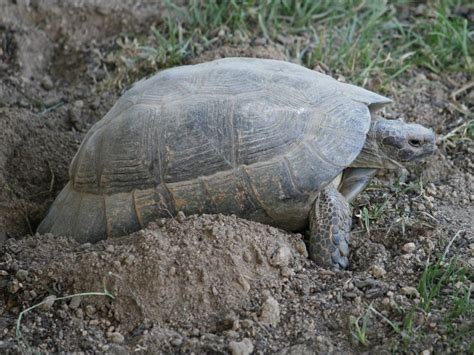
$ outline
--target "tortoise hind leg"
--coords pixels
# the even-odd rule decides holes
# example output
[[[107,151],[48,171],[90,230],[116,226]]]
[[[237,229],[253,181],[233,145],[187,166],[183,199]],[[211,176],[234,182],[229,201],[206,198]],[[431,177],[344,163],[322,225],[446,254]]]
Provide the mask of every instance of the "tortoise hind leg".
[[[319,194],[313,205],[309,215],[309,239],[308,246],[310,258],[316,262],[319,266],[341,269],[345,269],[348,265],[350,231],[352,222],[350,207],[344,196],[339,193],[333,184],[328,184]]]

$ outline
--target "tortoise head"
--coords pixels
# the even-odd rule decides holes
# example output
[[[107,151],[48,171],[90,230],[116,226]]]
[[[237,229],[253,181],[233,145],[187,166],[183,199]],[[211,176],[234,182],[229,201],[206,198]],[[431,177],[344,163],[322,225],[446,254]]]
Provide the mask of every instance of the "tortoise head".
[[[408,123],[398,120],[377,119],[373,121],[369,134],[375,142],[382,160],[385,166],[392,165],[398,166],[420,161],[436,152],[436,137],[433,131],[421,125],[412,123]]]
[[[368,133],[366,142],[360,154],[351,165],[353,167],[378,168],[397,168],[411,163],[420,161],[432,154],[436,151],[436,136],[432,130],[418,124],[408,123],[398,120],[388,120],[380,118],[374,118],[371,123],[371,127]]]

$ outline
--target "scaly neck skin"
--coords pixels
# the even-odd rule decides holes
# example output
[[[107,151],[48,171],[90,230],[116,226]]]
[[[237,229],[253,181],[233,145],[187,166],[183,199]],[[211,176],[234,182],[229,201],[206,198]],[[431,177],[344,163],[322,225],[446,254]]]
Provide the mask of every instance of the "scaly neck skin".
[[[349,167],[356,168],[396,169],[404,167],[401,164],[387,157],[385,153],[380,149],[379,143],[377,135],[377,127],[376,129],[377,120],[375,120],[371,123],[371,127],[367,135],[366,141],[360,153],[357,158],[356,158]]]

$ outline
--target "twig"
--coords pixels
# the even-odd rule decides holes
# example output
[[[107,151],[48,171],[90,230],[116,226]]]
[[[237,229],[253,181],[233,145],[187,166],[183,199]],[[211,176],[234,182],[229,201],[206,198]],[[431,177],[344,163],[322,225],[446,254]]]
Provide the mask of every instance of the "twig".
[[[471,81],[452,93],[451,96],[453,101],[457,101],[457,99],[456,97],[463,92],[468,90],[473,87],[474,87],[474,81]]]
[[[50,162],[48,160],[47,162],[48,166],[51,173],[51,179],[49,192],[51,193],[53,190],[55,179],[55,175],[51,166]]]

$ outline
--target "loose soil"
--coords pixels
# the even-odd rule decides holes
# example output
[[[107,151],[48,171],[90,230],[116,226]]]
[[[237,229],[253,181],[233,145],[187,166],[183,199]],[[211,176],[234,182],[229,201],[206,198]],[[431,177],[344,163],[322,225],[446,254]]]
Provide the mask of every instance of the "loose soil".
[[[308,259],[302,236],[230,216],[215,215],[185,216],[159,221],[132,235],[94,244],[80,245],[64,236],[40,235],[33,233],[54,198],[68,180],[68,166],[88,128],[102,117],[121,94],[117,88],[105,85],[113,72],[102,63],[100,54],[110,52],[118,35],[125,33],[144,34],[159,16],[161,8],[153,2],[122,1],[118,4],[92,0],[70,2],[66,7],[59,1],[3,1],[0,9],[0,256],[0,351],[15,353],[21,350],[16,327],[20,311],[46,300],[50,301],[24,315],[21,324],[23,347],[45,352],[76,351],[122,353],[134,352],[165,353],[270,353],[290,354],[375,352],[384,353],[404,349],[392,328],[378,316],[370,314],[367,327],[368,347],[360,346],[351,332],[351,319],[364,315],[370,305],[390,319],[401,321],[397,308],[409,309],[420,297],[409,289],[417,286],[420,275],[427,262],[442,254],[452,240],[446,257],[456,256],[459,264],[474,268],[474,238],[472,218],[474,211],[473,145],[461,139],[449,144],[440,139],[439,153],[425,165],[410,168],[403,186],[394,173],[380,173],[374,184],[355,201],[351,265],[349,271],[335,272],[320,268]],[[451,94],[473,79],[464,73],[439,75],[417,70],[392,84],[391,94],[395,102],[382,112],[385,117],[419,122],[434,129],[442,137],[466,120],[461,111],[471,111],[474,103],[473,91],[464,91],[453,101]],[[467,350],[466,340],[452,344],[440,314],[434,312],[414,321],[415,326],[426,331],[411,343],[409,349],[415,352],[426,350],[437,353]],[[188,62],[195,63],[230,56],[244,56],[287,59],[283,45],[261,41],[213,47]],[[357,214],[364,208],[385,204],[384,216],[373,220],[368,231]],[[92,295],[53,301],[57,297],[106,290],[115,297]],[[472,318],[467,317],[457,328],[474,329]]]

